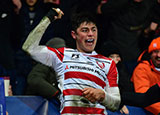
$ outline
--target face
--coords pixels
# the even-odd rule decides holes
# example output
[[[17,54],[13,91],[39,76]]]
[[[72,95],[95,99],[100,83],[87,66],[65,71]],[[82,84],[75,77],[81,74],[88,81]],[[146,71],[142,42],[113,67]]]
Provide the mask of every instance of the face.
[[[77,29],[76,32],[74,31],[71,32],[72,37],[76,40],[76,44],[78,51],[85,53],[91,53],[94,49],[96,45],[97,40],[97,36],[98,32],[96,25],[92,23],[87,23],[86,22],[82,23]]]
[[[151,55],[151,59],[155,67],[160,68],[160,50],[154,50]]]
[[[37,1],[38,0],[26,0],[26,3],[30,6],[34,6]]]
[[[120,55],[118,54],[112,54],[108,57],[114,60],[116,64],[120,61],[121,61]]]

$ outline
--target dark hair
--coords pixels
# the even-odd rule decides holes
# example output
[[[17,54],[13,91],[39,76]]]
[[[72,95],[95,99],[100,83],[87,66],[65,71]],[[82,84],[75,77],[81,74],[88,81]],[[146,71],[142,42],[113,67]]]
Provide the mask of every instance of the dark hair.
[[[76,13],[76,12],[72,14],[71,17],[72,30],[75,31],[76,31],[79,26],[83,23],[85,22],[88,23],[92,23],[96,25],[96,20],[94,15],[88,12],[82,12]]]

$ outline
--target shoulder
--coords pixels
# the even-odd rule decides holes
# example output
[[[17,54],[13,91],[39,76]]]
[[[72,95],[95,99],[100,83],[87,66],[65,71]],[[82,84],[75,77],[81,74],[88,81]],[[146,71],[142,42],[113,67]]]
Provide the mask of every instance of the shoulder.
[[[111,61],[112,59],[107,57],[100,54],[98,54],[98,57],[105,60]]]
[[[138,64],[135,69],[135,70],[142,69],[147,69],[147,70],[151,68],[151,66],[149,62],[147,61],[143,61],[139,63]]]
[[[75,50],[73,49],[64,47],[58,48],[47,47],[49,50],[55,52],[57,54],[64,54],[64,52],[73,52]]]
[[[144,61],[140,63],[139,63],[134,70],[132,76],[132,80],[136,78],[140,79],[143,78],[147,77],[151,72],[151,67],[149,62],[148,61]]]

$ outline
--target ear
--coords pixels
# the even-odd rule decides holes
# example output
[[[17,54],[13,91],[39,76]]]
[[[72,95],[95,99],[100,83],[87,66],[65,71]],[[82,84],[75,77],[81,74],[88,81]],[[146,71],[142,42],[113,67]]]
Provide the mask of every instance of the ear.
[[[75,31],[71,31],[71,36],[72,34],[73,39],[76,39],[76,35]]]

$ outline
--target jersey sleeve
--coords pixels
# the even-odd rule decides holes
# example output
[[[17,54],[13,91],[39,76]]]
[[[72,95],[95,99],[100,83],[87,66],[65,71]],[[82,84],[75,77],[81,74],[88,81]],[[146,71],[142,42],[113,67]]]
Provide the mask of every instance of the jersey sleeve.
[[[55,61],[56,63],[56,58],[55,60],[56,55],[57,54],[55,54],[51,51],[44,45],[39,45],[41,39],[45,31],[49,25],[50,23],[49,19],[46,17],[44,17],[41,21],[30,33],[27,38],[22,47],[22,49],[28,53],[33,59],[44,64],[48,66],[52,66]]]
[[[102,106],[103,105],[108,109],[112,111],[114,111],[118,110],[120,103],[121,99],[120,98],[120,94],[117,82],[118,80],[118,73],[115,62],[113,61],[112,61],[107,77],[108,78],[109,86],[107,87],[106,88],[104,92],[105,92],[105,98],[102,102]]]

